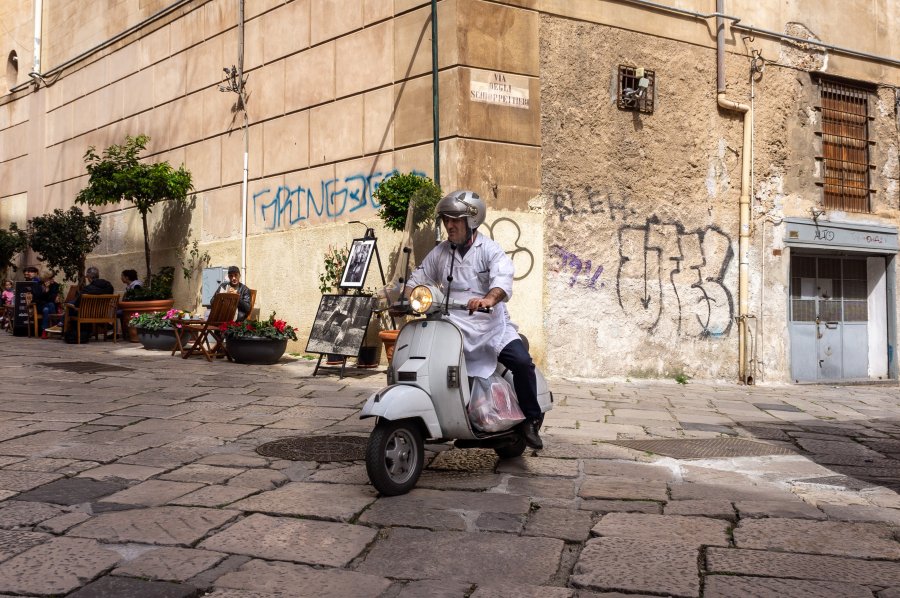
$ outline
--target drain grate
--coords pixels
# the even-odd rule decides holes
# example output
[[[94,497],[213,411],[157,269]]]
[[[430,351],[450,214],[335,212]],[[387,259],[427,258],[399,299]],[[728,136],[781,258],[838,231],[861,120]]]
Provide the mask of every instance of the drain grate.
[[[796,454],[791,450],[786,448],[743,439],[729,438],[715,438],[713,439],[676,439],[607,441],[611,444],[637,450],[679,459],[692,459],[784,455]]]
[[[263,456],[296,461],[315,461],[320,462],[353,461],[365,459],[365,452],[368,439],[365,437],[351,436],[322,435],[324,436],[313,436],[286,438],[266,443],[257,447],[256,452]]]
[[[34,364],[40,366],[60,370],[72,373],[90,373],[113,372],[120,372],[133,371],[133,368],[96,362],[82,361],[75,361],[73,362],[47,362]]]

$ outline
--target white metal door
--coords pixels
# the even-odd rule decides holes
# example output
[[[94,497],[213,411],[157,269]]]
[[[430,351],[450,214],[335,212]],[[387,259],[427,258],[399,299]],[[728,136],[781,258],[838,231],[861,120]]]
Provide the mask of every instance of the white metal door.
[[[867,263],[865,258],[794,256],[791,261],[791,335],[792,377],[798,381],[817,381],[866,378],[868,374],[868,340]]]

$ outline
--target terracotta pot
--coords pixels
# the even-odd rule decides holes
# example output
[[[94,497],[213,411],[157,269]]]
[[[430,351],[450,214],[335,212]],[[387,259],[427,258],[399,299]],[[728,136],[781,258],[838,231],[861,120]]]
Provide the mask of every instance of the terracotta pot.
[[[166,312],[174,306],[174,299],[168,299],[164,300],[121,301],[117,305],[122,312],[125,323],[132,317],[134,313]],[[132,342],[139,342],[137,329],[131,326],[127,326],[127,338]]]
[[[384,345],[387,359],[389,363],[393,356],[395,345],[399,334],[399,330],[383,330],[379,332],[379,337],[382,341]]]

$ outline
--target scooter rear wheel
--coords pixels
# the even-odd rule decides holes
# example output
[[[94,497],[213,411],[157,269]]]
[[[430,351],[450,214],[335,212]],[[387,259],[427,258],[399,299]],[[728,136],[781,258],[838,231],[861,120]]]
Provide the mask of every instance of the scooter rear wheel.
[[[515,441],[510,444],[493,448],[495,452],[501,459],[509,459],[521,456],[527,448],[524,436],[520,432],[517,436]]]
[[[416,484],[424,465],[424,445],[422,432],[417,422],[410,420],[387,421],[382,419],[376,425],[369,438],[366,453],[366,467],[368,476],[373,485],[382,495],[393,496],[407,493]]]

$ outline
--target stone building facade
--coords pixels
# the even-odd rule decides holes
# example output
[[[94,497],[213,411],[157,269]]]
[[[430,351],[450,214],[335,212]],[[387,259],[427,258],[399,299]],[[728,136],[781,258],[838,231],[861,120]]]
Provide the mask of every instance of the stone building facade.
[[[441,0],[437,3],[441,182],[443,189],[470,188],[485,196],[491,209],[484,230],[505,247],[518,267],[511,314],[531,340],[533,354],[551,376],[691,377],[760,382],[898,378],[897,228],[900,223],[900,7],[890,0],[801,1],[699,0]],[[188,213],[156,209],[152,226],[155,263],[178,265],[179,248],[195,238],[218,266],[240,262],[243,197],[247,210],[246,276],[264,316],[273,311],[307,331],[316,311],[323,251],[363,235],[363,225],[375,227],[389,276],[400,238],[380,228],[371,191],[390,173],[415,171],[433,176],[431,4],[421,0],[251,0],[241,9],[240,0],[122,0],[105,3],[103,12],[75,0],[64,0],[39,6],[41,26],[36,36],[34,3],[0,0],[6,81],[0,101],[0,227],[69,205],[86,180],[82,154],[143,132],[151,136],[150,159],[185,165],[194,173],[196,196]],[[101,245],[90,259],[108,273],[141,264],[142,232],[134,209],[105,209]],[[223,70],[239,63],[241,52],[247,80],[248,184],[243,192],[244,129],[235,94],[219,91]],[[178,303],[189,307],[199,282],[178,281]],[[40,37],[39,64],[35,62],[34,37]],[[419,256],[430,242],[418,240]]]

